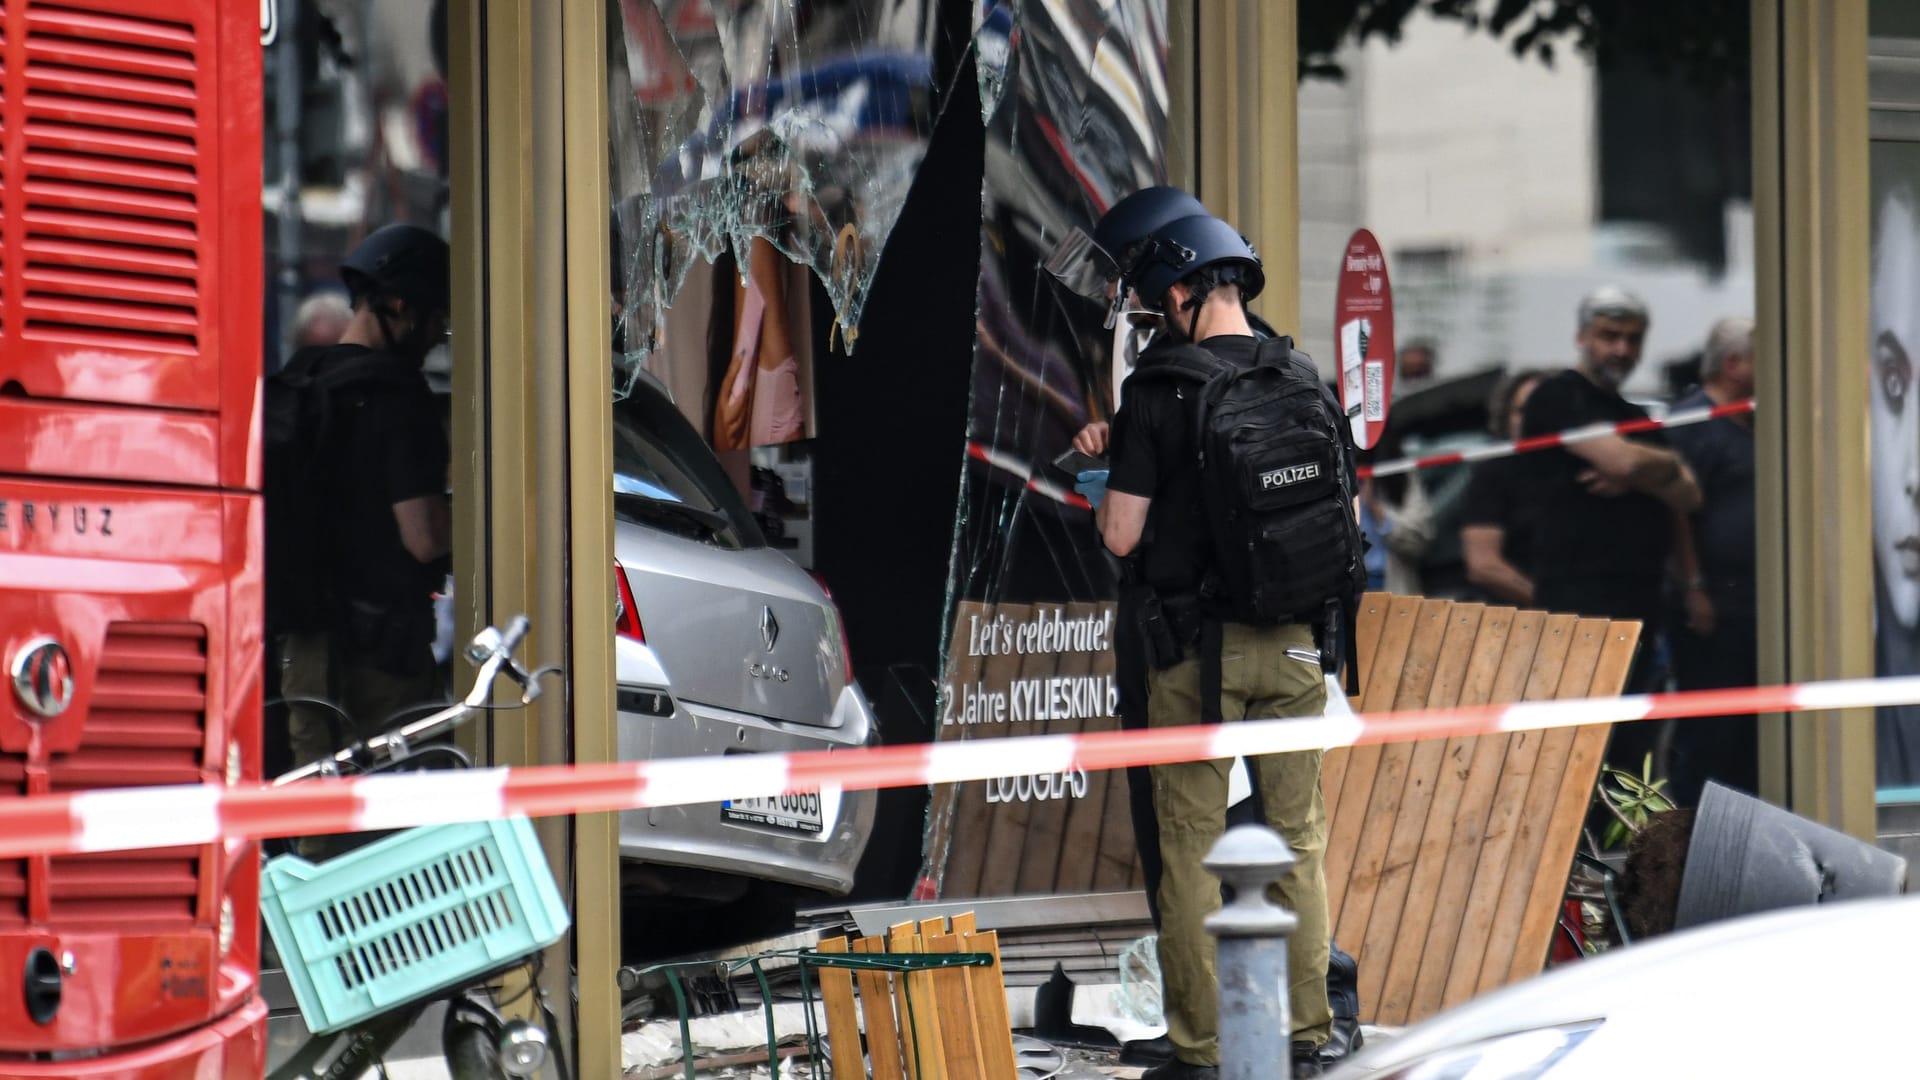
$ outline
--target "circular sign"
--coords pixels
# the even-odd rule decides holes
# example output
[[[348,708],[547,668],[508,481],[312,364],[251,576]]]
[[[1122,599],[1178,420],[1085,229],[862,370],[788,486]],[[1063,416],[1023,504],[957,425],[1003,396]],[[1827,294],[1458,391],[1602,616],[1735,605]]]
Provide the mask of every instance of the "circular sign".
[[[1375,446],[1386,424],[1395,363],[1393,306],[1385,256],[1369,229],[1356,230],[1343,250],[1337,288],[1334,329],[1340,376],[1339,381],[1341,403],[1349,420],[1355,445],[1364,450]]]

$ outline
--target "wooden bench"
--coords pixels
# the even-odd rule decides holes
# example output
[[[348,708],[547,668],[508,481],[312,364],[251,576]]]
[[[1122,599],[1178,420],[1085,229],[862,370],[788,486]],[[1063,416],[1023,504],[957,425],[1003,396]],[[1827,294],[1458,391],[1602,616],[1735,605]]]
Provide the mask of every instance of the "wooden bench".
[[[1326,872],[1335,939],[1358,960],[1362,1020],[1383,1025],[1406,1024],[1541,970],[1558,920],[1566,880],[1611,728],[1610,723],[1506,735],[1428,740],[1330,751],[1321,780],[1330,822]],[[1366,595],[1355,627],[1363,691],[1354,708],[1369,711],[1615,695],[1623,689],[1638,645],[1641,624],[1383,594]]]

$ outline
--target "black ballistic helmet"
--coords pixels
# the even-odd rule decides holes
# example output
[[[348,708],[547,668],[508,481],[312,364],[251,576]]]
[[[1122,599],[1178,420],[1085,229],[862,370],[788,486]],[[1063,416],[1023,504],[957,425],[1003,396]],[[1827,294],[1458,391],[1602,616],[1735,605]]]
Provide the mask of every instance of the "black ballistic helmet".
[[[397,297],[422,313],[450,311],[450,251],[447,243],[432,231],[415,225],[393,224],[378,229],[364,239],[341,263],[340,276],[356,300],[367,297]]]
[[[1170,287],[1207,268],[1218,270],[1220,282],[1238,285],[1242,299],[1251,302],[1264,288],[1264,275],[1260,259],[1246,239],[1232,226],[1208,213],[1177,218],[1152,231],[1130,259],[1120,260],[1121,277],[1148,303],[1161,304]]]
[[[1208,213],[1206,207],[1196,198],[1183,190],[1168,186],[1155,186],[1136,191],[1117,202],[1101,217],[1094,229],[1092,239],[1118,263],[1131,249],[1157,230],[1177,219]]]

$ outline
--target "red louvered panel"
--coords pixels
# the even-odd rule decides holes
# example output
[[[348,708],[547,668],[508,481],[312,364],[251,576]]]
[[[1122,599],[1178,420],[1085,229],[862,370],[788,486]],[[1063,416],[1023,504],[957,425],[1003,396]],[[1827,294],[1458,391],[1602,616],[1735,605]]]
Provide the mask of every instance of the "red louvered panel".
[[[200,782],[206,733],[206,634],[200,625],[118,623],[109,627],[96,678],[91,709],[78,749],[48,760],[49,785],[54,792]],[[60,923],[110,921],[153,929],[192,925],[201,869],[198,848],[62,856],[51,860],[47,882],[51,918]]]
[[[199,873],[198,848],[66,856],[50,859],[48,882],[50,919],[61,926],[110,920],[118,924],[136,923],[144,929],[185,928],[192,925]]]
[[[0,76],[0,129],[7,133],[0,169],[0,222],[6,238],[0,256],[0,331],[12,339],[0,362],[0,383],[16,382],[32,397],[207,410],[219,407],[218,348],[202,261],[219,234],[203,162],[218,142],[215,101],[210,100],[213,10],[150,0],[16,0],[7,26],[17,38],[6,51],[13,61]]]
[[[26,920],[27,869],[25,859],[0,860],[0,928],[23,925]],[[23,793],[25,772],[24,763],[18,758],[0,754],[0,798]]]

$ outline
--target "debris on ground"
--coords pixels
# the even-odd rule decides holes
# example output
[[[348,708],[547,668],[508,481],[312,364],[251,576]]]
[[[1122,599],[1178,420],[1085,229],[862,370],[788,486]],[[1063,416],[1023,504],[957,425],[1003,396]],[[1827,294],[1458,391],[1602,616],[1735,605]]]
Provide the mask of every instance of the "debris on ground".
[[[688,1031],[696,1063],[711,1061],[708,1071],[696,1073],[702,1077],[772,1077],[766,1061],[767,1028],[766,1015],[760,1007],[735,1012],[695,1017],[689,1020]],[[622,1036],[622,1063],[626,1078],[632,1080],[651,1075],[651,1071],[668,1065],[683,1070],[663,1075],[684,1076],[684,1057],[679,1020],[670,1017],[649,1021]],[[795,1002],[778,1002],[772,1006],[775,1039],[781,1049],[803,1054],[808,1031],[806,1006]],[[813,1009],[813,1031],[825,1031],[825,1008],[816,1003]],[[803,1061],[800,1073],[785,1070],[781,1076],[806,1075]]]

